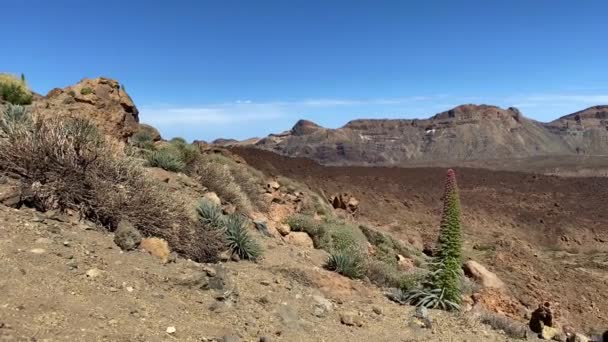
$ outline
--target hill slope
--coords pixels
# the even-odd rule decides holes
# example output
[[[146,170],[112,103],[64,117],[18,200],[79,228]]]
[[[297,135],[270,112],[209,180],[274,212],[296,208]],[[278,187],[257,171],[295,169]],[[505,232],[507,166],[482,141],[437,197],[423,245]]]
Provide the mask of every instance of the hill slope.
[[[427,119],[355,120],[338,129],[326,129],[308,121],[301,120],[290,131],[265,138],[256,143],[257,147],[290,156],[311,158],[324,164],[377,165],[400,165],[416,162],[482,160],[506,158],[521,158],[546,155],[608,155],[608,132],[606,128],[608,106],[598,106],[568,115],[549,123],[542,123],[526,118],[515,108],[502,109],[496,106],[468,104],[456,107]]]

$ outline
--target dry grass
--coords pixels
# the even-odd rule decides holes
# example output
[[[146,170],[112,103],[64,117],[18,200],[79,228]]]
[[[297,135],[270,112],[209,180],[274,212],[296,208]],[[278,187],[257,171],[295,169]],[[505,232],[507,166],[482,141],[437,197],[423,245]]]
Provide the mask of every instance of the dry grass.
[[[201,224],[192,217],[187,204],[168,193],[162,186],[148,179],[144,169],[126,157],[120,145],[101,135],[89,121],[77,118],[35,120],[29,124],[24,124],[11,130],[7,139],[0,141],[0,171],[19,178],[24,192],[24,203],[41,211],[54,210],[64,211],[69,209],[78,211],[81,216],[113,230],[122,219],[129,219],[144,235],[161,237],[167,240],[173,249],[190,258],[200,261],[214,261],[221,248],[221,242]]]

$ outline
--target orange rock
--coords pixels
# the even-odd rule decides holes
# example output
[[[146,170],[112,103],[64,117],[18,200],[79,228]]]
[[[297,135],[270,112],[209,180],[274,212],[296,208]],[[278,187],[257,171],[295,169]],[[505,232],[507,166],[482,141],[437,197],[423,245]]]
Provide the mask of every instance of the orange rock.
[[[143,238],[140,244],[140,248],[146,251],[152,255],[158,257],[162,263],[166,263],[169,261],[169,257],[171,252],[169,248],[168,244],[165,240],[158,238]]]

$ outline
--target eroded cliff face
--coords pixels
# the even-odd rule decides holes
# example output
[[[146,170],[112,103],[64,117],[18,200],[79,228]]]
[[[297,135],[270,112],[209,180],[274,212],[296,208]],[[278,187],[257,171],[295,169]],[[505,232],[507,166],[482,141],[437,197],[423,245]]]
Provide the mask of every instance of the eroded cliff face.
[[[459,106],[426,119],[373,120],[369,119],[354,120],[337,129],[326,129],[309,121],[300,120],[291,131],[267,137],[259,141],[255,146],[285,155],[311,158],[325,164],[394,165],[399,165],[415,162],[438,161],[479,160],[507,158],[522,158],[541,155],[608,154],[608,134],[607,127],[608,106],[593,107],[567,116],[550,123],[541,123],[527,118],[516,108],[502,109],[496,106],[467,104]]]

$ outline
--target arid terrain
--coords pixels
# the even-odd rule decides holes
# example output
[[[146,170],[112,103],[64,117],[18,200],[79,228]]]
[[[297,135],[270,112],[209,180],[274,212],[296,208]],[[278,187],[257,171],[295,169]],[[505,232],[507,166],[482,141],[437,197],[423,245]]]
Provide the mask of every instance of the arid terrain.
[[[608,178],[608,158],[603,153],[605,106],[597,106],[543,125],[525,118],[515,109],[465,105],[427,120],[355,121],[338,130],[328,130],[302,120],[286,134],[240,144],[228,139],[212,144],[163,139],[156,128],[140,123],[139,111],[119,81],[98,77],[33,97],[33,103],[20,107],[0,102],[0,272],[0,341],[419,341],[488,341],[537,340],[539,334],[529,329],[539,306],[550,305],[554,321],[539,333],[545,339],[585,342],[587,337],[603,333],[608,325]],[[418,287],[437,253],[446,168],[454,167],[460,190],[465,278],[462,282],[462,305],[459,311],[423,310],[404,303],[402,293]],[[331,260],[355,264],[350,272],[331,266]],[[480,266],[471,273],[471,261]]]
[[[354,120],[337,129],[327,129],[307,120],[299,120],[291,130],[278,134],[273,134],[255,142],[256,147],[293,157],[306,157],[327,165],[406,166],[416,163],[468,161],[477,162],[493,159],[513,159],[552,156],[607,156],[608,136],[608,106],[595,106],[559,118],[546,124],[527,118],[516,108],[503,109],[495,106],[467,104],[459,106],[426,119],[364,119]],[[235,143],[227,140],[228,145]]]
[[[594,177],[566,178],[528,173],[463,168],[458,171],[463,206],[466,248],[468,256],[482,261],[507,282],[514,296],[522,305],[532,308],[540,301],[558,301],[573,323],[586,328],[608,325],[608,298],[604,293],[608,285],[608,215],[608,195],[605,190],[608,186],[608,178]],[[320,165],[307,159],[282,157],[270,152],[247,148],[232,149],[253,166],[269,173],[301,180],[314,189],[325,193],[348,192],[360,200],[360,208],[356,215],[359,220],[378,225],[399,238],[419,240],[423,244],[434,243],[441,210],[441,178],[444,168],[329,167]]]

